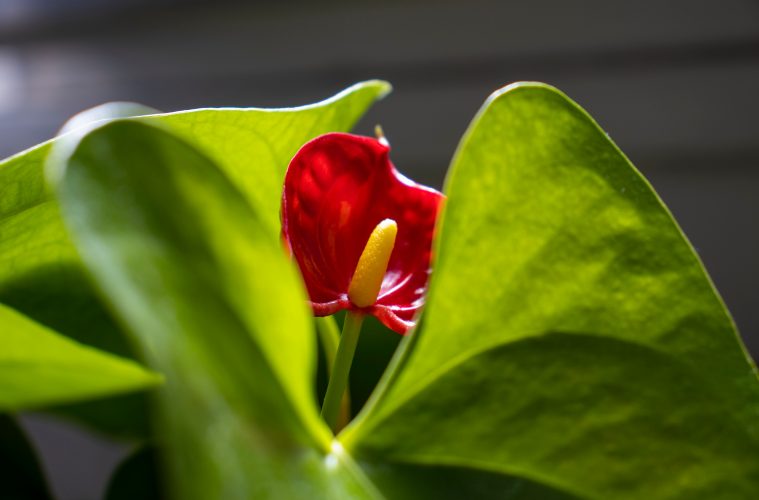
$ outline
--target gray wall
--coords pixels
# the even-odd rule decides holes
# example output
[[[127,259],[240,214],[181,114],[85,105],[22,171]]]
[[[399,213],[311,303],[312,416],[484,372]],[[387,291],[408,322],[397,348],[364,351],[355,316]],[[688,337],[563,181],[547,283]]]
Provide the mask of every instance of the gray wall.
[[[466,2],[295,2],[244,2],[111,1],[0,0],[0,156],[8,155],[50,137],[70,114],[109,100],[134,100],[166,111],[205,106],[283,106],[307,103],[327,96],[355,81],[370,78],[389,79],[396,90],[360,124],[363,132],[379,121],[393,144],[395,164],[410,176],[439,186],[461,133],[489,92],[513,80],[542,80],[556,85],[585,107],[645,174],[670,207],[702,257],[755,356],[759,355],[759,237],[756,230],[759,206],[759,3],[750,0],[625,2],[540,0],[527,2],[473,0]],[[62,498],[95,498],[103,482],[84,483],[82,470],[104,469],[122,448],[89,453],[87,446],[73,465],[60,460],[53,478]],[[38,418],[28,422],[53,461],[61,448],[78,446],[80,436],[70,429],[56,429]]]

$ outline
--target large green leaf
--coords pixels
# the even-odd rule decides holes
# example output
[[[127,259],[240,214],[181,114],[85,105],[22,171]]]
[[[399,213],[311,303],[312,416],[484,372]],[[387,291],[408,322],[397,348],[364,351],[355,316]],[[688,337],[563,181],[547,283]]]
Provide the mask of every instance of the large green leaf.
[[[374,497],[376,493],[347,455],[331,449],[331,434],[319,417],[313,389],[316,336],[301,283],[276,234],[214,162],[182,140],[155,126],[135,121],[117,121],[99,127],[81,138],[74,136],[61,143],[51,157],[52,177],[58,179],[58,192],[64,216],[84,260],[109,303],[140,344],[149,365],[165,374],[167,383],[157,396],[160,416],[158,426],[167,458],[170,486],[178,499],[274,497],[278,498],[343,497]],[[272,175],[264,169],[250,172],[252,177]]]
[[[408,466],[467,468],[520,477],[584,498],[757,498],[759,484],[759,382],[731,320],[693,250],[653,190],[593,120],[566,96],[544,84],[517,84],[500,91],[489,100],[464,137],[447,180],[448,199],[436,249],[435,269],[422,328],[406,339],[373,400],[341,438],[346,449],[362,459]]]
[[[44,185],[43,162],[56,140],[47,142],[0,162],[0,302],[6,303],[65,334],[110,351],[124,354],[130,351],[101,310],[93,304],[91,291],[82,276],[76,253],[69,242],[61,221],[57,206]],[[289,159],[304,142],[325,132],[349,130],[373,102],[388,93],[389,85],[378,80],[356,84],[331,98],[316,104],[294,108],[271,109],[243,108],[204,109],[154,115],[147,119],[165,123],[212,157],[239,186],[252,203],[259,203],[267,207],[267,222],[275,225],[283,175]],[[118,117],[126,113],[144,113],[150,110],[129,105],[116,108],[108,104],[106,110],[97,108],[75,123],[79,125],[89,120]],[[249,174],[252,170],[258,172],[257,180]]]
[[[55,139],[0,162],[0,301],[13,307],[39,322],[79,341],[116,354],[131,356],[132,350],[113,321],[100,305],[83,272],[77,255],[62,224],[58,206],[45,188],[42,165]],[[275,231],[281,182],[288,160],[305,141],[324,132],[348,130],[374,101],[388,91],[389,87],[385,82],[371,81],[355,85],[324,102],[302,107],[283,109],[204,109],[152,116],[144,120],[156,120],[169,126],[213,158],[253,204],[265,206],[267,211],[261,212],[269,231]],[[138,395],[126,398],[66,407],[55,410],[86,421],[103,430],[129,434],[141,433],[144,403]],[[127,104],[110,105],[97,108],[79,117],[66,127],[67,132],[89,121],[151,112],[151,110]]]
[[[375,80],[357,84],[331,98],[317,104],[296,108],[271,110],[251,108],[241,109],[228,108],[197,110],[161,115],[161,122],[170,126],[174,132],[208,155],[224,172],[248,200],[272,234],[280,234],[279,213],[284,175],[290,160],[303,144],[314,137],[332,131],[348,131],[374,102],[388,93],[391,87],[385,82]]]
[[[128,355],[132,352],[111,321],[93,299],[89,284],[82,274],[75,251],[68,239],[61,221],[57,206],[44,184],[43,165],[53,141],[49,141],[8,159],[0,163],[0,301],[77,340],[117,354]],[[109,103],[78,114],[67,125],[63,132],[99,120],[154,113],[153,109],[130,103]]]
[[[153,387],[160,381],[160,377],[147,371],[135,362],[85,346],[58,334],[38,324],[6,306],[0,305],[0,323],[2,327],[2,348],[0,352],[0,412],[37,407],[44,405],[74,401]]]
[[[76,255],[63,229],[56,206],[43,184],[42,165],[52,141],[31,149],[4,162],[0,168],[0,190],[6,203],[0,225],[0,300],[27,314],[36,320],[80,342],[123,356],[132,357],[132,351],[119,330],[94,297],[90,284],[83,274]],[[97,399],[45,407],[48,411],[95,428],[99,431],[118,437],[135,438],[148,434],[147,394],[133,393],[115,395],[103,394]],[[154,109],[131,103],[106,103],[81,113],[68,121],[61,134],[95,121],[156,113]]]

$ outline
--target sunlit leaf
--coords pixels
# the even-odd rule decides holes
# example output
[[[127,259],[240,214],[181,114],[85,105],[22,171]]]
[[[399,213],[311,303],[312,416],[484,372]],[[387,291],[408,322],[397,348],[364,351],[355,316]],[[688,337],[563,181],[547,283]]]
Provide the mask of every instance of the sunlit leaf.
[[[44,184],[43,163],[55,139],[0,162],[0,300],[37,321],[80,342],[123,356],[134,356],[131,347],[95,295],[60,219],[59,208]],[[385,82],[371,81],[353,86],[331,98],[316,104],[296,108],[276,109],[238,108],[204,109],[154,115],[144,120],[154,120],[169,126],[215,159],[243,192],[251,203],[267,207],[261,214],[271,232],[276,230],[279,196],[284,169],[290,156],[307,140],[326,131],[348,131],[371,104],[390,89]],[[56,408],[55,411],[88,423],[103,431],[129,435],[145,433],[145,403],[140,394]],[[156,112],[148,108],[128,103],[111,103],[80,114],[64,128],[66,134],[93,121]],[[5,327],[0,322],[0,338]]]
[[[540,84],[517,84],[495,94],[474,121],[459,148],[446,184],[448,200],[436,250],[433,280],[422,328],[407,339],[375,398],[358,422],[342,436],[346,449],[360,457],[403,465],[461,467],[520,477],[584,498],[751,498],[759,489],[759,382],[729,316],[693,250],[653,190],[593,120],[571,100],[553,88]]]
[[[269,497],[294,498],[351,496],[359,498],[375,496],[374,490],[346,454],[331,451],[331,434],[319,417],[313,389],[316,338],[302,286],[278,239],[246,198],[210,159],[176,136],[155,127],[134,121],[118,121],[102,126],[80,138],[72,137],[55,151],[51,161],[65,218],[83,258],[106,297],[143,349],[148,365],[166,375],[166,387],[158,394],[159,418],[157,425],[164,444],[169,473],[168,484],[176,498],[188,499]]]
[[[0,412],[31,408],[58,403],[70,402],[153,387],[160,382],[160,377],[146,370],[133,361],[115,356],[78,343],[54,332],[5,306],[0,305],[0,322],[3,326],[0,354]]]

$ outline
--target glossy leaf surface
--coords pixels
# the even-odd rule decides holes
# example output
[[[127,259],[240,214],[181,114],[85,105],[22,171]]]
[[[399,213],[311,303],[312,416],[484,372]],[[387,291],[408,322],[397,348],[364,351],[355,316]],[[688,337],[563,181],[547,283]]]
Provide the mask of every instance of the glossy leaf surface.
[[[39,322],[79,341],[119,355],[132,356],[132,350],[120,331],[100,304],[82,270],[79,260],[62,224],[58,206],[44,185],[43,164],[55,139],[0,162],[0,300]],[[374,101],[386,93],[390,87],[385,83],[374,81],[356,85],[327,100],[313,105],[286,109],[203,109],[151,116],[143,120],[154,120],[171,126],[175,131],[214,158],[222,169],[234,180],[250,202],[272,208],[260,213],[271,233],[278,231],[278,207],[284,170],[289,159],[302,144],[316,135],[335,130],[348,130]],[[55,411],[89,423],[104,431],[130,435],[144,433],[144,403],[139,396],[59,408]],[[80,115],[68,130],[92,120],[151,113],[150,109],[121,104],[103,106]],[[0,333],[5,327],[0,322]]]
[[[491,97],[462,140],[446,184],[447,203],[437,246],[431,290],[421,329],[406,340],[378,392],[355,424],[341,436],[347,450],[364,459],[390,461],[400,466],[461,467],[520,477],[584,498],[752,498],[759,489],[759,382],[727,313],[690,245],[649,185],[590,117],[563,94],[541,83],[511,86]]]
[[[759,489],[759,383],[727,313],[693,251],[654,192],[598,126],[579,107],[555,89],[539,84],[520,84],[501,91],[489,101],[462,141],[445,188],[449,199],[440,231],[428,306],[420,328],[402,342],[400,352],[359,419],[340,436],[341,450],[318,417],[314,395],[315,336],[298,276],[281,251],[276,224],[278,193],[266,194],[255,176],[281,176],[278,154],[267,156],[241,179],[225,157],[234,153],[193,138],[190,131],[131,120],[111,123],[61,144],[51,166],[59,172],[58,193],[78,247],[109,303],[140,345],[150,366],[166,374],[167,384],[159,393],[159,419],[168,483],[176,498],[324,497],[451,498],[753,498]]]
[[[316,336],[296,270],[282,250],[279,239],[215,163],[179,138],[154,126],[127,120],[104,125],[80,139],[71,138],[56,151],[51,166],[60,178],[58,190],[66,220],[84,260],[110,303],[140,344],[150,365],[165,374],[168,383],[159,395],[159,430],[165,443],[169,486],[178,499],[275,497],[372,497],[375,492],[347,455],[330,452],[331,436],[319,417],[313,390]]]
[[[3,346],[0,352],[0,411],[5,411],[32,408],[57,403],[69,402],[153,387],[160,382],[160,377],[139,366],[136,362],[115,356],[75,342],[46,328],[5,306],[0,305],[0,322],[3,326],[2,335]]]
[[[288,163],[302,145],[314,137],[333,131],[348,131],[375,101],[385,96],[390,91],[390,85],[385,82],[375,80],[357,84],[329,99],[312,105],[291,109],[224,108],[172,113],[160,117],[161,122],[171,127],[173,131],[209,156],[224,172],[247,199],[273,234],[280,234],[280,210],[282,187]]]
[[[28,315],[37,321],[79,341],[116,354],[131,356],[131,350],[108,316],[94,299],[90,285],[82,274],[76,253],[61,222],[57,204],[46,187],[43,172],[44,163],[54,139],[0,162],[0,301]],[[70,120],[64,130],[76,128],[92,121],[154,113],[154,109],[130,103],[109,103],[80,113]]]

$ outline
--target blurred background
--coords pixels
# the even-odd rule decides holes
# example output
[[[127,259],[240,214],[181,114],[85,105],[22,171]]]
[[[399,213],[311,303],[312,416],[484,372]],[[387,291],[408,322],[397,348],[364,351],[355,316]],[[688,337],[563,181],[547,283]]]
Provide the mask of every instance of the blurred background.
[[[0,158],[52,137],[70,115],[110,100],[136,101],[164,111],[213,106],[293,106],[321,100],[357,81],[376,77],[391,81],[396,90],[364,118],[358,130],[369,134],[375,123],[381,123],[394,148],[394,161],[401,171],[416,179],[439,187],[459,138],[486,97],[497,88],[516,80],[541,80],[557,86],[588,110],[651,182],[673,212],[704,261],[755,358],[759,356],[759,30],[759,2],[751,0],[634,2],[535,0],[528,2],[478,0],[437,2],[419,0],[368,2],[118,0],[0,0]],[[129,444],[113,443],[37,414],[23,420],[42,456],[53,489],[61,500],[100,499],[111,469],[129,449]]]

